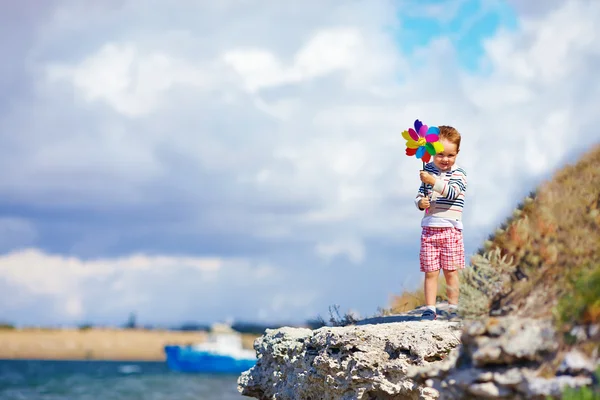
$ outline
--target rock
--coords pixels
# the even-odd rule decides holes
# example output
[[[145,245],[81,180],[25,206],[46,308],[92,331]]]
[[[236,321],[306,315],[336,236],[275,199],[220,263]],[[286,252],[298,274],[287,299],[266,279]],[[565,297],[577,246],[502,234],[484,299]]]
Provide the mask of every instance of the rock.
[[[489,319],[482,329],[482,321],[476,321],[466,325],[462,340],[471,356],[475,366],[480,367],[487,365],[493,365],[541,360],[546,355],[556,350],[557,342],[554,337],[554,330],[550,320],[532,322],[532,320],[513,317],[496,317]]]
[[[588,335],[589,339],[593,340],[597,340],[600,339],[600,324],[593,324],[588,327]]]
[[[548,379],[537,377],[533,377],[524,381],[520,387],[520,391],[526,393],[531,398],[539,398],[544,399],[548,396],[553,396],[562,397],[561,394],[566,387],[576,388],[591,385],[592,379],[588,377],[574,377],[564,375],[566,376],[559,376]]]
[[[461,324],[445,321],[416,321],[408,315],[385,317],[363,321],[356,325],[344,327],[324,327],[314,331],[298,328],[284,328],[268,331],[254,343],[259,358],[256,366],[241,375],[238,381],[238,389],[243,395],[265,400],[327,400],[332,399],[351,400],[433,399],[545,399],[549,396],[559,397],[565,387],[579,387],[593,384],[592,372],[597,364],[597,353],[592,354],[593,360],[576,350],[566,354],[556,376],[539,376],[541,370],[548,372],[547,365],[562,356],[557,347],[558,342],[551,320],[537,320],[513,316],[497,317]]]
[[[474,337],[482,335],[486,333],[486,326],[483,321],[477,320],[476,320],[467,325],[464,330],[465,330],[467,335]]]
[[[494,399],[506,398],[515,399],[544,399],[548,396],[559,396],[565,386],[578,387],[588,385],[592,382],[589,371],[593,370],[594,363],[578,352],[567,353],[560,372],[569,374],[588,373],[587,377],[566,375],[543,378],[537,375],[544,362],[555,358],[557,349],[555,334],[551,320],[541,320],[523,319],[512,316],[506,317],[491,318],[486,321],[476,321],[465,324],[461,338],[463,343],[452,352],[459,354],[451,356],[444,364],[412,369],[410,376],[418,383],[422,383],[424,379],[433,380],[433,387],[439,390],[441,394],[440,399],[462,399],[471,398]]]
[[[571,329],[570,334],[572,336],[578,341],[581,342],[585,341],[587,338],[587,334],[586,327],[582,326],[576,326]]]
[[[492,382],[486,382],[484,383],[477,383],[472,385],[468,387],[467,392],[478,397],[476,398],[493,399],[507,397],[513,393],[509,390],[500,386],[498,386]]]
[[[314,331],[300,328],[284,328],[267,331],[254,345],[259,357],[256,366],[242,374],[238,380],[238,389],[241,394],[259,399],[295,399],[299,400],[356,399],[437,399],[440,394],[437,389],[430,387],[424,382],[418,386],[407,375],[408,368],[415,366],[425,366],[442,362],[459,343],[459,323],[445,321],[408,321],[402,322],[341,327],[323,327]]]
[[[561,364],[558,369],[559,373],[565,374],[576,375],[583,374],[591,376],[593,374],[595,366],[593,362],[587,357],[582,353],[576,350],[572,350],[566,354]]]
[[[523,376],[519,368],[510,368],[503,371],[494,372],[493,380],[499,384],[506,387],[514,387],[523,381]]]

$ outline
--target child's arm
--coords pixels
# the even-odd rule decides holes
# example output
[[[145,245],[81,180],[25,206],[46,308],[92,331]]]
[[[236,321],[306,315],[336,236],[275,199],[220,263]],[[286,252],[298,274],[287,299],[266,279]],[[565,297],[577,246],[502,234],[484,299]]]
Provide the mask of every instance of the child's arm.
[[[457,168],[459,169],[455,170],[449,182],[446,182],[442,179],[438,178],[433,186],[433,190],[439,193],[443,196],[449,199],[456,200],[461,193],[466,191],[467,187],[467,180],[465,171],[461,168]]]
[[[419,210],[423,211],[424,210],[419,207],[419,205],[420,200],[424,197],[424,196],[420,194],[418,194],[415,199],[414,201],[416,206]]]
[[[427,164],[423,170],[419,172],[421,181],[424,183],[419,186],[419,190],[415,199],[415,204],[418,209],[422,211],[430,207],[429,199],[430,197],[432,185],[433,182],[426,184],[425,177],[429,179],[434,179],[433,174],[430,173],[430,164]]]
[[[429,207],[429,204],[421,204],[421,206],[420,205],[421,200],[427,200],[428,202],[428,198],[425,194],[424,188],[423,185],[421,185],[414,201],[417,208],[421,211],[422,211]]]
[[[430,202],[428,197],[422,196],[419,195],[415,200],[415,203],[417,207],[420,211],[423,211],[429,208],[430,206]]]

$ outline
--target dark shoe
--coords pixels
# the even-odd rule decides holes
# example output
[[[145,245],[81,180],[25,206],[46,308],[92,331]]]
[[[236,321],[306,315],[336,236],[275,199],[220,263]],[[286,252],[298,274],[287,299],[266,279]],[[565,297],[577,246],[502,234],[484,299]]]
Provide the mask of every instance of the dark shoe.
[[[448,314],[448,320],[453,321],[458,321],[461,319],[460,316],[457,311],[450,311]]]
[[[421,318],[421,320],[428,320],[432,321],[436,319],[437,318],[437,314],[433,311],[429,309],[427,309],[422,313]]]

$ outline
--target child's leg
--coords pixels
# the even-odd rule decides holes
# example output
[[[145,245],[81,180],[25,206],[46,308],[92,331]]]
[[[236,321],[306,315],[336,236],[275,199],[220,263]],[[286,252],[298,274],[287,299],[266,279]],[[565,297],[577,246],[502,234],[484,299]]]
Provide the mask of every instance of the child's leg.
[[[435,306],[436,304],[437,290],[437,286],[439,274],[439,270],[435,271],[425,273],[424,288],[425,300],[427,306]]]
[[[437,236],[439,235],[439,229],[424,227],[421,237],[420,262],[420,270],[425,273],[424,286],[424,290],[426,305],[435,312],[435,308],[437,293],[437,285],[440,267],[440,248],[438,244]]]
[[[448,302],[452,308],[456,309],[459,299],[459,278],[458,271],[465,267],[464,245],[462,231],[454,228],[446,231],[443,248],[441,252],[441,266],[444,271],[444,276],[446,281]]]
[[[457,305],[459,298],[459,279],[458,270],[451,270],[443,269],[444,276],[446,283],[448,301],[450,305]]]

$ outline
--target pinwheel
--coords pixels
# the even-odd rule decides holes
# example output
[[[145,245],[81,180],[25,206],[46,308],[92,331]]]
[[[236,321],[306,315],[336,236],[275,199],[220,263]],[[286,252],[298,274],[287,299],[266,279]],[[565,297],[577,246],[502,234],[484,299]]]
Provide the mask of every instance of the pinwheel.
[[[430,161],[431,157],[443,151],[443,147],[439,140],[439,128],[435,127],[429,127],[417,119],[414,123],[414,129],[410,128],[402,132],[402,136],[406,141],[406,155],[411,156],[415,156],[423,161],[424,164]]]
[[[410,128],[402,132],[402,136],[406,141],[406,155],[411,156],[415,156],[423,161],[423,170],[425,167],[425,163],[430,161],[431,157],[443,151],[443,146],[439,141],[439,127],[429,127],[417,119],[414,123],[414,129]],[[427,195],[426,185],[423,183],[424,194]]]

